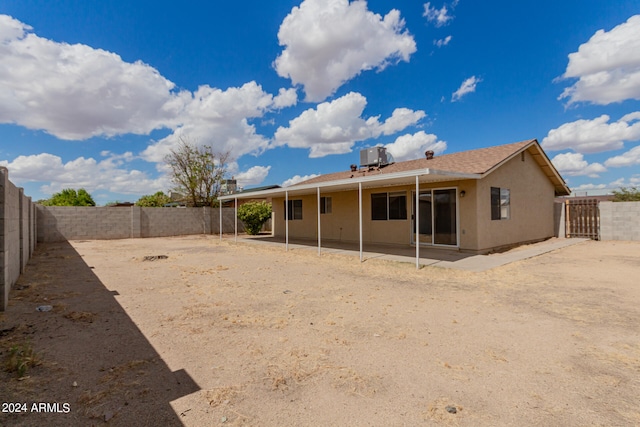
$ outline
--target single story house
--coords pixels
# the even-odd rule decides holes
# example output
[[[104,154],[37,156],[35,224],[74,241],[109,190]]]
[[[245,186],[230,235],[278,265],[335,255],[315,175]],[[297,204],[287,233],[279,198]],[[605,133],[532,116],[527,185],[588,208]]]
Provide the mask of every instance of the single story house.
[[[554,198],[570,194],[570,190],[536,139],[515,143],[437,156],[428,151],[421,159],[399,162],[388,162],[383,147],[369,148],[369,153],[361,152],[360,166],[351,165],[350,170],[323,175],[289,187],[219,197],[222,201],[241,197],[271,198],[273,205],[273,234],[287,241],[291,238],[317,240],[320,249],[322,239],[360,243],[361,255],[363,243],[415,245],[418,258],[419,246],[432,246],[476,253],[484,253],[521,244],[540,241],[554,236]]]

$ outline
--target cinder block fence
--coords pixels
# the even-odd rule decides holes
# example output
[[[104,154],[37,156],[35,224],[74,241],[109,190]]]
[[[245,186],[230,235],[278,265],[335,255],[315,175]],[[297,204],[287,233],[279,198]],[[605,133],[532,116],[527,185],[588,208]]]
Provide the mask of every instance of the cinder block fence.
[[[9,181],[9,174],[6,168],[0,166],[0,311],[4,311],[8,303],[9,294],[10,290],[20,276],[32,254],[36,244],[36,211],[35,206],[30,197],[25,196],[22,188],[17,187]]]
[[[193,208],[150,208],[133,206],[129,207],[66,207],[37,205],[38,217],[38,242],[53,242],[82,239],[113,239],[159,237],[202,234],[218,234],[220,229],[220,209],[207,207]],[[222,208],[223,233],[235,233],[235,208]],[[238,220],[238,233],[244,232],[244,224]]]
[[[625,240],[640,241],[640,202],[599,202],[600,218],[600,239],[604,241],[607,240]]]

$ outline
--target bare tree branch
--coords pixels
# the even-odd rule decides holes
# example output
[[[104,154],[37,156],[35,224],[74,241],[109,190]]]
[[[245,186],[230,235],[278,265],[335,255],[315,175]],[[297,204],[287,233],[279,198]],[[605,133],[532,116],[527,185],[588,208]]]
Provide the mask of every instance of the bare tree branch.
[[[171,150],[169,155],[165,156],[165,162],[171,169],[171,175],[172,181],[176,186],[175,190],[185,195],[190,206],[213,206],[218,198],[222,181],[226,173],[227,161],[231,153],[216,153],[210,145],[199,146],[187,138],[180,137],[180,147]]]

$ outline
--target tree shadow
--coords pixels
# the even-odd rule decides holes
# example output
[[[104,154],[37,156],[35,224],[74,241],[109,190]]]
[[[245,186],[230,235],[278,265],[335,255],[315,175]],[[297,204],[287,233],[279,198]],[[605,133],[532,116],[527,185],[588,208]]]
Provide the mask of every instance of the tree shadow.
[[[11,291],[9,307],[0,318],[0,358],[7,360],[11,349],[28,347],[33,349],[36,356],[32,366],[27,366],[24,377],[19,380],[16,372],[0,371],[0,392],[3,402],[26,403],[26,412],[0,415],[0,425],[92,425],[106,422],[110,425],[141,425],[182,426],[181,415],[175,413],[169,403],[201,389],[184,369],[172,371],[115,298],[117,291],[109,291],[73,247],[68,242],[40,243],[24,273]]]

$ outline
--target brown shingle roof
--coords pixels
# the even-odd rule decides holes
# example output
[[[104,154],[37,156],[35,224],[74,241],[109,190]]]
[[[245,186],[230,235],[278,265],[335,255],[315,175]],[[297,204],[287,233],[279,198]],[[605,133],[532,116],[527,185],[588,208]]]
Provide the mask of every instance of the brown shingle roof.
[[[381,168],[374,168],[370,171],[361,171],[357,172],[345,171],[322,175],[302,182],[296,185],[303,185],[345,179],[357,176],[368,176],[386,174],[424,169],[430,169],[467,174],[484,174],[527,146],[538,141],[534,139],[515,143],[436,156],[429,160],[425,158],[394,163]]]

